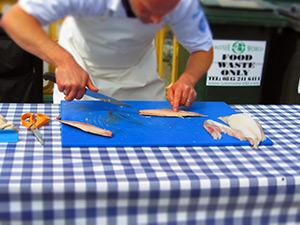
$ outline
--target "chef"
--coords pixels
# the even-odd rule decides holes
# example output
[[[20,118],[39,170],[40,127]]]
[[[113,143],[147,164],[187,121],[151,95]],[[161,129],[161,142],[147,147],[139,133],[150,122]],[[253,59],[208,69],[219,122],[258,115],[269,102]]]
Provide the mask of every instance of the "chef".
[[[57,85],[54,89],[53,102],[58,103],[64,99],[68,101],[75,99],[89,99],[84,95],[86,87],[90,89],[120,100],[164,101],[166,99],[165,86],[157,71],[157,63],[154,39],[158,31],[167,24],[171,26],[178,40],[191,54],[185,71],[168,91],[168,99],[172,105],[174,111],[178,111],[178,107],[182,105],[188,107],[196,100],[197,94],[195,88],[196,83],[204,76],[212,62],[213,54],[211,33],[202,8],[198,0],[63,0],[19,0],[4,16],[1,23],[7,32],[21,47],[51,64],[55,65],[57,69],[56,76]],[[61,28],[59,43],[55,43],[42,27],[64,18],[65,19]]]

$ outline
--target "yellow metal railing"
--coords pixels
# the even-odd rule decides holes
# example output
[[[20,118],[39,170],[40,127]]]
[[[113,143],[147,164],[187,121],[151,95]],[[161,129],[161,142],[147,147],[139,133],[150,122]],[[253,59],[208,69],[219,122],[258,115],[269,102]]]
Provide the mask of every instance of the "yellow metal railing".
[[[4,6],[8,5],[12,5],[16,3],[18,1],[16,0],[0,0],[0,13],[4,12],[3,11]]]
[[[157,34],[156,39],[156,46],[158,65],[158,72],[161,78],[163,78],[164,74],[164,50],[166,35],[167,29],[165,26],[164,28],[160,30]],[[178,60],[179,48],[179,44],[175,36],[173,38],[173,49],[172,66],[171,79],[170,83],[166,88],[167,90],[177,81],[178,77]]]
[[[49,26],[49,31],[48,31],[50,36],[51,36],[54,41],[58,42],[59,37],[58,36],[59,26],[61,23],[61,21],[54,23]],[[48,81],[48,82],[43,88],[43,92],[44,96],[51,96],[53,95],[53,91],[54,83],[50,81]],[[56,67],[54,65],[50,64],[49,65],[49,72],[55,73]]]
[[[158,72],[161,78],[163,78],[163,69],[164,51],[164,42],[166,34],[166,29],[164,28],[158,32],[156,36],[156,50],[157,54],[158,68]]]
[[[179,49],[179,44],[175,36],[173,39],[173,53],[172,66],[171,83],[167,86],[167,90],[177,81],[178,77],[178,61],[179,57],[178,59]]]

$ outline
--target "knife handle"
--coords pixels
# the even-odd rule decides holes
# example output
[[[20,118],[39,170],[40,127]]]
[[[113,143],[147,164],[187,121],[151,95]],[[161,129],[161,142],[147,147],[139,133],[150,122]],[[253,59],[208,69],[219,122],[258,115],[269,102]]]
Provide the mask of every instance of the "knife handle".
[[[56,77],[55,73],[47,72],[43,74],[43,78],[46,80],[52,81],[52,82],[56,83]]]
[[[46,80],[53,81],[51,82],[56,83],[56,74],[51,72],[47,72],[43,74],[43,78]]]

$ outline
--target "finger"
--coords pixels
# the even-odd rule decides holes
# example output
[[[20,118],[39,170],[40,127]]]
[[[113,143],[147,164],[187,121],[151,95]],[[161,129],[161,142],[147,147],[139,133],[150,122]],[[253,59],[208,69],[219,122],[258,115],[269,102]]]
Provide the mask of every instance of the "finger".
[[[190,93],[184,105],[184,106],[188,107],[192,105],[195,101],[197,97],[197,93],[193,91],[193,92]]]
[[[75,98],[72,98],[68,95],[67,95],[63,98],[67,101],[71,101]]]
[[[182,95],[182,92],[180,91],[175,91],[173,103],[173,111],[177,112],[178,110]]]
[[[168,91],[168,96],[167,94],[168,98],[168,99],[172,106],[173,106],[173,102],[174,96],[173,90],[171,87]]]
[[[190,92],[185,99],[185,102],[182,104],[187,107],[188,107],[193,104],[194,100],[194,98],[191,92]]]
[[[180,105],[184,105],[188,102],[186,101],[192,101],[188,99],[188,95],[189,96],[187,92],[185,90],[182,94],[181,98]]]
[[[58,89],[59,91],[64,93],[65,89],[67,91],[65,86],[59,85],[57,84]]]
[[[187,99],[184,105],[186,107],[188,107],[192,105],[193,103],[193,101],[192,101],[188,99]]]
[[[93,83],[90,78],[87,80],[87,88],[88,88],[93,91],[96,92],[100,91],[99,90]]]
[[[78,91],[75,97],[77,100],[81,100],[79,99],[83,98],[84,95],[86,91],[86,89],[82,89]]]
[[[69,91],[65,90],[64,89],[63,94],[67,96],[69,93]]]
[[[70,91],[65,97],[64,99],[67,101],[71,101],[76,97],[77,91]]]

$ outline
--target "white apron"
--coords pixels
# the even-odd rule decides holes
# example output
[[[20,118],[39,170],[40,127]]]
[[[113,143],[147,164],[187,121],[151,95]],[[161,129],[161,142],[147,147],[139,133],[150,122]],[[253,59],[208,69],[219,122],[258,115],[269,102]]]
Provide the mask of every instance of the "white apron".
[[[155,37],[156,33],[163,26],[154,24],[150,25],[142,24],[139,20],[135,19],[114,17],[84,18],[79,18],[68,17],[62,27],[60,37],[60,44],[71,53],[79,64],[89,73],[94,84],[99,90],[99,92],[120,100],[127,100],[162,101],[166,100],[166,93],[164,81],[159,76],[157,69],[157,60],[153,38]],[[53,99],[54,103],[60,103],[64,98],[63,93],[59,92],[55,85]],[[85,96],[84,96],[85,101],[93,99]]]

